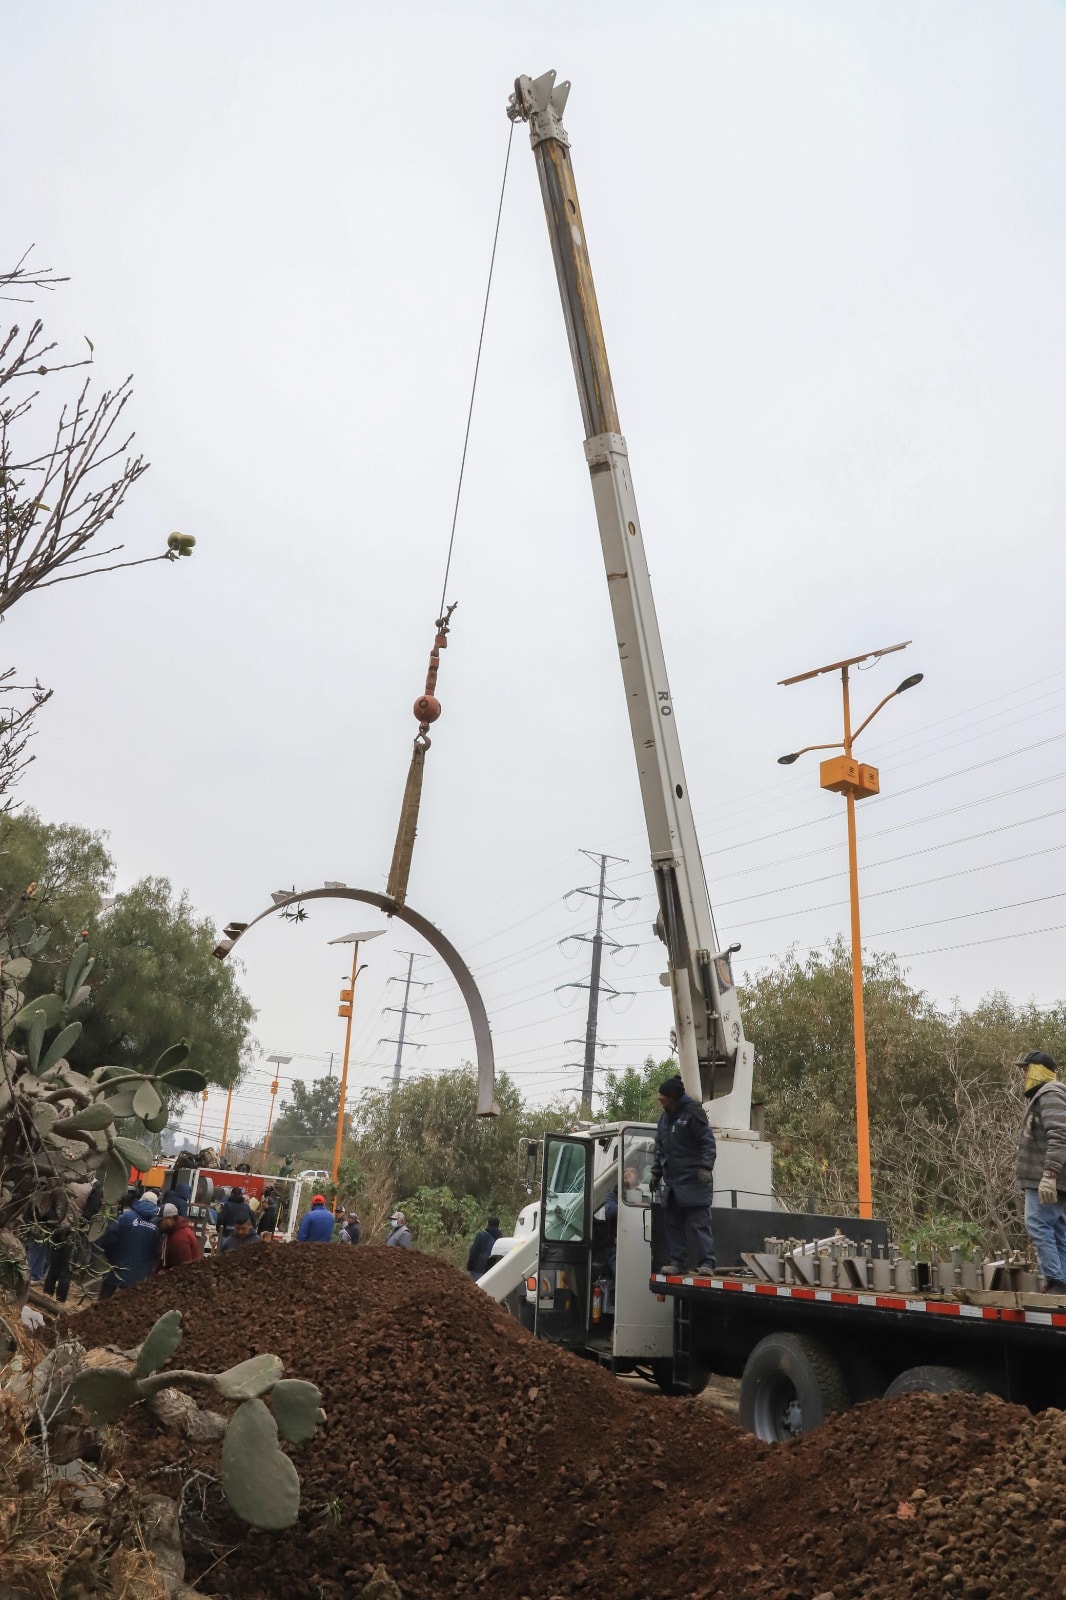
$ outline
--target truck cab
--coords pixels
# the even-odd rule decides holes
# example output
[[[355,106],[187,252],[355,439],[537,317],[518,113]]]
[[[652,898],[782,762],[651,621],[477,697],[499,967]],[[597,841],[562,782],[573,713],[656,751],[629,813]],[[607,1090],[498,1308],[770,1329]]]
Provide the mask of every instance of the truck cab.
[[[670,1365],[673,1346],[671,1307],[647,1292],[653,1254],[650,1177],[654,1156],[655,1129],[648,1124],[607,1125],[572,1134],[552,1134],[544,1138],[537,1264],[526,1285],[527,1301],[533,1302],[533,1327],[538,1337],[581,1351],[619,1372]]]

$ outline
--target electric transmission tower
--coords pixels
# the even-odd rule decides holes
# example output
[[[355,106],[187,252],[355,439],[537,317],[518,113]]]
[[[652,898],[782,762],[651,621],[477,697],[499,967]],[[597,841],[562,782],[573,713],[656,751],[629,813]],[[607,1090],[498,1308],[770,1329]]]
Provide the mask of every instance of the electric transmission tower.
[[[598,884],[576,888],[569,893],[596,899],[596,924],[594,933],[569,935],[560,944],[575,940],[592,944],[590,977],[587,983],[572,983],[561,985],[559,989],[574,988],[589,990],[583,1061],[566,1065],[582,1067],[582,1117],[589,1118],[591,1113],[597,1050],[602,1047],[597,1035],[598,1025],[599,998],[602,993],[610,999],[619,998],[632,992],[619,990],[601,977],[603,950],[605,945],[614,952],[633,946],[624,946],[603,930],[604,908],[608,902],[616,908],[631,898],[620,896],[606,886],[607,862],[623,863],[627,860],[583,849],[582,853],[599,864]],[[574,1039],[567,1043],[581,1043]]]
[[[410,995],[412,987],[428,988],[432,985],[427,981],[413,979],[413,964],[416,959],[428,959],[423,955],[401,951],[397,953],[407,956],[408,965],[406,973],[392,977],[388,980],[387,987],[400,983],[405,984],[402,1006],[384,1006],[381,1011],[398,1013],[400,1019],[397,1036],[380,1038],[377,1044],[396,1044],[396,1054],[392,1075],[393,1089],[398,1085],[402,1068],[404,1049],[410,1047],[422,1051],[426,1046],[406,1039],[408,1017],[423,1018],[427,1013],[415,1010],[410,1005]]]

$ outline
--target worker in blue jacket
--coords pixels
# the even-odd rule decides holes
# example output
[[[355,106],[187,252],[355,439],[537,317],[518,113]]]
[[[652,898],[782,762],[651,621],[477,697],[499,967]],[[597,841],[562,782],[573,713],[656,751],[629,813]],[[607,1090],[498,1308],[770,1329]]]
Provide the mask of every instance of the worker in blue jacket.
[[[313,1195],[311,1209],[302,1217],[296,1237],[297,1242],[329,1242],[333,1236],[335,1221],[333,1213],[327,1209],[324,1195]]]
[[[100,1299],[107,1298],[119,1289],[145,1281],[153,1274],[162,1249],[162,1236],[156,1224],[159,1211],[157,1196],[151,1191],[147,1191],[107,1225],[99,1241],[99,1246],[110,1265],[110,1270],[100,1288]]]
[[[656,1151],[649,1185],[654,1195],[664,1185],[663,1212],[670,1260],[660,1270],[668,1274],[684,1273],[686,1260],[694,1273],[703,1276],[714,1272],[715,1260],[710,1208],[713,1196],[713,1172],[716,1156],[716,1142],[703,1106],[686,1092],[682,1078],[678,1074],[660,1084],[659,1099],[663,1109],[656,1130]]]

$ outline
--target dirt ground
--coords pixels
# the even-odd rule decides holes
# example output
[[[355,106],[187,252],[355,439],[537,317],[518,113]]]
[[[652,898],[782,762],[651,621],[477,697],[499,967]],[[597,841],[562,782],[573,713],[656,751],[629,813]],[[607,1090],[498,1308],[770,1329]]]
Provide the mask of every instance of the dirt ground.
[[[176,1271],[69,1319],[82,1341],[130,1346],[172,1305],[182,1309],[186,1333],[175,1362],[221,1368],[263,1350],[281,1355],[288,1374],[317,1382],[329,1420],[310,1444],[291,1450],[304,1487],[300,1524],[284,1535],[250,1532],[229,1515],[217,1490],[217,1445],[197,1450],[161,1432],[146,1414],[130,1418],[124,1471],[149,1492],[184,1493],[188,1578],[210,1595],[238,1600],[334,1600],[357,1596],[381,1564],[407,1600],[488,1594],[496,1600],[552,1600],[609,1595],[616,1600],[882,1600],[958,1595],[980,1600],[1042,1600],[1065,1595],[1066,1417],[1055,1411],[1038,1418],[989,1396],[910,1397],[856,1408],[793,1445],[765,1446],[740,1430],[727,1414],[729,1384],[706,1400],[666,1399],[533,1339],[454,1268],[415,1251],[257,1246]]]

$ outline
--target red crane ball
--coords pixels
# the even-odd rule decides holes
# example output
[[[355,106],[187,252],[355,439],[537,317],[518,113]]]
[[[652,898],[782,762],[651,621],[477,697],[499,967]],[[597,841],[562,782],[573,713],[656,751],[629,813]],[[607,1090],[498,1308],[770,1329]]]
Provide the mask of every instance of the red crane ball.
[[[416,719],[420,722],[433,723],[440,717],[442,709],[440,703],[433,695],[422,695],[414,703],[413,709]]]

